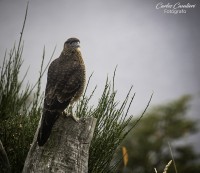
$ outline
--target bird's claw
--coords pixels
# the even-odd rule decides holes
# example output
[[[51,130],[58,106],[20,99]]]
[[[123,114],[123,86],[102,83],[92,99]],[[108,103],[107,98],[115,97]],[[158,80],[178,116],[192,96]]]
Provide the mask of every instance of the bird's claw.
[[[63,112],[66,117],[70,117],[76,122],[80,121],[79,120],[79,118],[73,115],[72,106],[70,106],[67,110],[63,110],[65,111]]]

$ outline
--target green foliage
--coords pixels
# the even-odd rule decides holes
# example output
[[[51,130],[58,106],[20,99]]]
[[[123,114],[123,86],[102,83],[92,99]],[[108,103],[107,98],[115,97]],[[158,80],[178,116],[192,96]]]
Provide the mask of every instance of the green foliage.
[[[124,100],[121,104],[116,101],[116,96],[117,92],[114,88],[114,82],[115,74],[111,83],[107,78],[103,92],[96,107],[97,108],[92,107],[88,107],[88,103],[92,96],[96,88],[88,98],[84,95],[82,99],[78,104],[76,113],[79,117],[83,117],[92,116],[96,118],[97,122],[93,138],[90,149],[89,158],[89,172],[94,173],[103,173],[110,172],[115,170],[115,165],[112,167],[110,167],[111,160],[112,160],[117,148],[128,133],[132,127],[129,127],[129,130],[125,131],[126,128],[132,117],[133,116],[128,116],[128,112],[132,102],[135,94],[129,99],[132,87],[127,94],[126,98]]]
[[[0,139],[2,142],[7,153],[10,163],[12,171],[16,173],[22,171],[23,165],[33,139],[34,134],[40,117],[41,111],[41,103],[42,99],[40,96],[40,88],[41,78],[44,72],[43,67],[44,53],[39,76],[39,78],[36,84],[32,87],[28,84],[24,85],[24,81],[26,74],[23,77],[21,81],[19,78],[20,74],[20,70],[22,66],[23,62],[22,57],[23,50],[22,39],[23,32],[25,24],[27,13],[28,8],[27,8],[24,22],[19,41],[17,46],[14,45],[10,52],[5,54],[3,63],[1,67],[0,81]],[[33,91],[36,87],[36,91],[34,94]]]
[[[158,106],[149,111],[138,125],[127,137],[123,143],[123,145],[127,147],[129,158],[129,160],[127,168],[131,171],[135,173],[139,172],[144,173],[153,172],[154,166],[159,172],[163,172],[162,171],[168,161],[172,159],[169,148],[168,143],[169,141],[172,145],[172,151],[176,164],[178,172],[184,173],[185,172],[195,172],[199,172],[200,168],[200,163],[196,164],[195,161],[198,161],[199,157],[195,152],[190,144],[186,144],[178,145],[177,140],[183,143],[185,135],[191,135],[197,131],[197,122],[186,117],[186,115],[188,108],[188,104],[191,98],[190,96],[184,96],[179,99],[169,103],[165,105]],[[118,169],[122,171],[123,165]],[[169,169],[170,170],[174,169],[172,165]]]
[[[1,73],[0,80],[1,80],[0,91],[0,138],[4,146],[13,169],[13,172],[21,172],[25,158],[30,147],[33,137],[39,118],[41,108],[39,101],[39,97],[34,96],[34,99],[29,104],[32,89],[27,83],[26,89],[22,88],[23,80],[21,82],[19,79],[19,73],[22,63],[21,54],[22,56],[22,48],[21,46],[18,52],[14,47],[10,52],[8,60],[6,60],[7,54],[5,56],[3,65],[1,68]]]

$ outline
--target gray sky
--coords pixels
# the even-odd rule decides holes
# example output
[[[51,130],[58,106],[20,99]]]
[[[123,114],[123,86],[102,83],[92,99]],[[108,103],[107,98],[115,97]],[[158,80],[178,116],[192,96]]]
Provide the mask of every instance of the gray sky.
[[[156,4],[163,1],[155,0],[117,0],[103,1],[87,0],[83,1],[79,0],[59,0],[55,1],[51,0],[35,0],[29,2],[29,8],[24,37],[25,44],[23,57],[24,63],[22,74],[30,66],[29,73],[27,79],[33,84],[37,79],[41,61],[43,47],[46,46],[46,63],[57,45],[54,59],[58,57],[62,50],[64,42],[70,37],[78,37],[81,41],[82,54],[84,58],[87,69],[87,76],[94,72],[91,85],[92,89],[97,83],[98,87],[94,101],[99,97],[104,85],[107,74],[112,77],[115,66],[118,65],[116,80],[119,101],[124,97],[131,85],[134,86],[133,91],[137,93],[130,113],[136,115],[143,110],[147,103],[152,92],[154,92],[153,99],[151,105],[161,104],[176,98],[185,94],[190,94],[194,95],[194,100],[192,106],[191,116],[199,118],[200,108],[200,82],[199,78],[200,70],[200,46],[200,19],[200,4],[199,0],[182,0],[181,4],[196,4],[195,9],[187,9],[187,14],[164,14],[163,9],[156,9]],[[0,49],[2,58],[6,48],[11,48],[14,42],[18,40],[25,12],[26,4],[26,0],[0,0]],[[169,3],[173,4],[177,1],[167,0],[163,3]],[[44,90],[46,82],[46,74],[42,84]]]

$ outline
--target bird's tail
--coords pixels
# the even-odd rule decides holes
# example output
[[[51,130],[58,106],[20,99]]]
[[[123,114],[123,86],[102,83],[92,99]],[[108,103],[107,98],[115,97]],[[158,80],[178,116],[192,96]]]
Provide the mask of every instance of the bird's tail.
[[[51,111],[44,109],[43,112],[41,123],[41,125],[38,133],[37,140],[39,146],[43,146],[45,144],[49,137],[53,126],[54,124],[58,118],[60,114],[60,112],[55,111]]]

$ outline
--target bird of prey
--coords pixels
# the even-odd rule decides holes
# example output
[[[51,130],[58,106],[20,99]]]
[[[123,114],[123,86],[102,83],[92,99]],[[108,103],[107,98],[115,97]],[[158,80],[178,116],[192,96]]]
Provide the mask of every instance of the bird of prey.
[[[71,105],[80,98],[83,92],[85,84],[85,67],[80,50],[80,43],[79,39],[75,38],[70,38],[64,43],[64,47],[59,58],[55,59],[50,65],[48,70],[48,74],[44,101],[43,112],[41,121],[41,125],[38,134],[37,141],[39,146],[43,146],[46,142],[50,136],[51,130],[55,122],[68,106]]]

